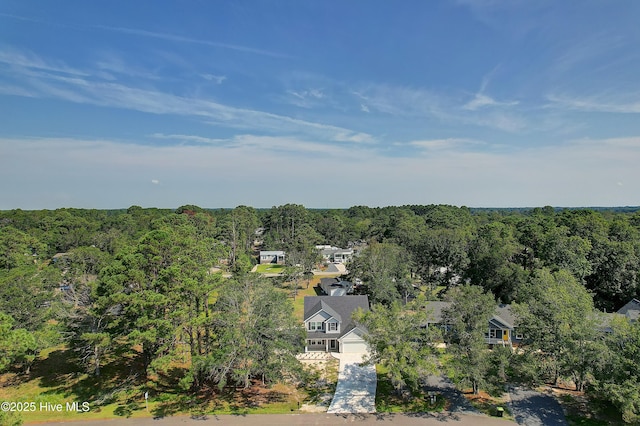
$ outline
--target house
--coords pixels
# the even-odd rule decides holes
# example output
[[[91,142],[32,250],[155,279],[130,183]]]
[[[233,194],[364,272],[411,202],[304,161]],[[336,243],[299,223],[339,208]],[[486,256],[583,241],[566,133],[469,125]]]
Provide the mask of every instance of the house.
[[[634,298],[626,304],[616,312],[619,315],[623,315],[627,318],[632,322],[638,321],[640,314],[640,300]]]
[[[260,251],[260,255],[259,262],[261,264],[266,264],[271,263],[283,265],[285,261],[285,251]]]
[[[485,343],[492,345],[511,345],[514,343],[520,343],[523,337],[517,330],[517,319],[511,309],[510,305],[500,304],[496,308],[494,313],[487,325],[487,329],[485,333]],[[449,327],[443,323],[443,311],[450,306],[450,302],[435,301],[427,302],[428,319],[426,326],[437,325],[446,330]]]
[[[344,296],[348,294],[353,292],[354,287],[352,282],[347,281],[343,281],[337,278],[321,278],[319,286],[323,294],[330,296]]]
[[[304,298],[304,326],[306,331],[305,352],[325,352],[358,353],[367,352],[369,348],[363,337],[366,332],[361,326],[357,326],[352,319],[352,313],[358,309],[369,310],[368,296],[308,296]]]
[[[327,245],[318,245],[315,249],[319,250],[325,262],[338,263],[345,263],[352,259],[354,253],[354,249],[344,249]]]
[[[612,321],[619,318],[624,318],[632,323],[637,321],[640,317],[640,300],[634,298],[614,313],[609,313],[605,312],[600,316],[601,320],[600,326],[600,330],[606,333],[613,333]]]

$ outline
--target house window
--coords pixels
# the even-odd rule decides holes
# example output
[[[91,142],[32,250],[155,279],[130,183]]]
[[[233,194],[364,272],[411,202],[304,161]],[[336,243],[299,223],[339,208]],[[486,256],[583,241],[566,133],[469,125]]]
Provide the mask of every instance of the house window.
[[[321,331],[323,328],[323,323],[321,322],[309,322],[309,328],[308,326],[309,331]]]
[[[515,335],[516,339],[521,340],[523,339],[523,334],[519,331],[515,331]]]
[[[502,339],[502,330],[492,329],[490,329],[489,334],[489,338],[495,339],[496,338],[500,339],[501,337]]]
[[[337,331],[337,323],[333,322],[329,323],[329,331]]]

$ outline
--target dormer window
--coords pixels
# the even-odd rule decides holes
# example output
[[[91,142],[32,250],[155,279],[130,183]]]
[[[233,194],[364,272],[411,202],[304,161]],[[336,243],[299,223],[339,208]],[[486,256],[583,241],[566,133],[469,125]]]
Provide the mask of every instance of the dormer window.
[[[337,325],[339,325],[335,322],[332,322],[328,323],[328,330],[331,331],[337,331]]]

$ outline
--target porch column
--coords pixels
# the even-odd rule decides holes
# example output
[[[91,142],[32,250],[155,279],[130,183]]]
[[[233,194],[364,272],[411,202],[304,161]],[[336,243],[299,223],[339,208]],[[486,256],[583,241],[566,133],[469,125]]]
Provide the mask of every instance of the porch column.
[[[329,339],[326,339],[325,342],[325,352],[329,352]]]

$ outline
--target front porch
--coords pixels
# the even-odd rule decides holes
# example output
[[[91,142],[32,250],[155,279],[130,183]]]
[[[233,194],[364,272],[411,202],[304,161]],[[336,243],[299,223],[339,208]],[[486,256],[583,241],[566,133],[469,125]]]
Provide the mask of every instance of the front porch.
[[[307,339],[305,346],[305,352],[339,352],[339,347],[340,345],[338,339]]]
[[[487,344],[492,345],[496,345],[511,346],[512,342],[511,341],[511,335],[510,330],[504,329],[490,328],[489,332],[485,334],[485,340]]]

